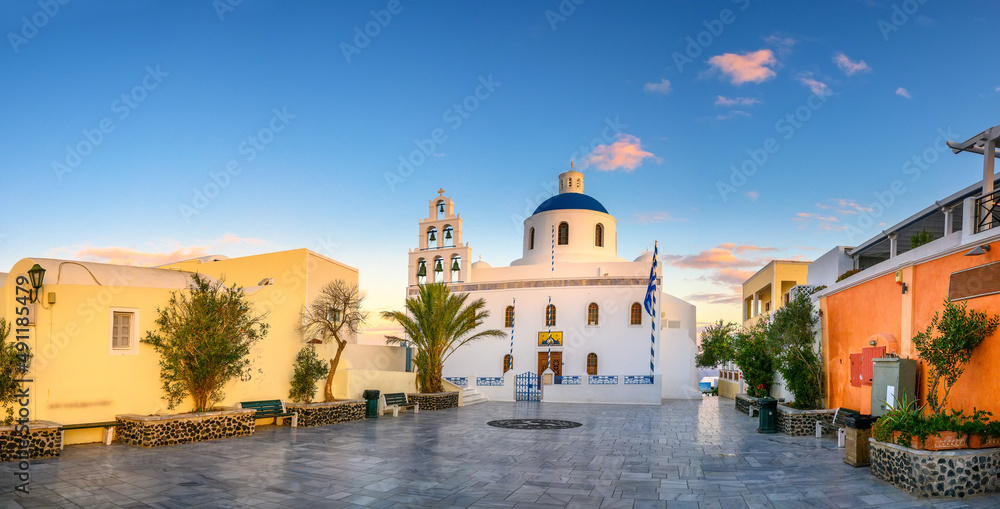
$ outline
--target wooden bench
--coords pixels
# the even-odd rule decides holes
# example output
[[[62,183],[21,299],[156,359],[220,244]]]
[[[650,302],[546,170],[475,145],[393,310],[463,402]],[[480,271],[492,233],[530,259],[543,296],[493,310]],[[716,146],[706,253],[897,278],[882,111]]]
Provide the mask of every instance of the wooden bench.
[[[419,413],[419,403],[411,403],[409,402],[405,393],[380,394],[380,405],[381,409],[378,415],[383,415],[385,410],[392,409],[394,417],[398,417],[400,409],[413,408],[415,413]]]
[[[298,413],[287,411],[284,404],[281,400],[262,400],[260,401],[250,401],[237,403],[237,408],[251,409],[256,410],[255,419],[275,418],[275,424],[280,424],[279,419],[286,417],[291,417],[291,427],[297,427]]]
[[[118,425],[117,421],[105,421],[103,422],[84,423],[76,424],[62,425],[60,429],[60,450],[64,449],[65,440],[64,439],[64,432],[67,430],[73,430],[99,428],[104,428],[104,442],[106,445],[110,445],[112,441],[114,428]]]
[[[838,448],[844,448],[846,443],[846,432],[847,418],[854,417],[861,415],[859,411],[849,409],[840,407],[836,409],[833,420],[833,424],[829,424],[821,420],[816,420],[816,438],[822,438],[823,429],[835,429],[837,433]]]

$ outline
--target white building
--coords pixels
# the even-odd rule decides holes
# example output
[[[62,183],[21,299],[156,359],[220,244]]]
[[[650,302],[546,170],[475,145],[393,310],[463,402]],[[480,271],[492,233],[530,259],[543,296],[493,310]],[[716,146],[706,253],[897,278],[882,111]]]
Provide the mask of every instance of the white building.
[[[501,329],[508,334],[506,339],[485,339],[462,347],[445,362],[443,375],[457,385],[474,388],[491,399],[507,401],[540,396],[543,401],[632,403],[660,403],[661,398],[700,398],[697,371],[694,364],[696,327],[694,305],[658,291],[655,307],[655,328],[643,307],[653,256],[649,251],[628,262],[617,254],[617,220],[595,199],[583,193],[584,175],[572,170],[559,176],[559,193],[542,203],[524,222],[523,256],[505,267],[493,267],[482,261],[471,263],[471,248],[463,242],[462,219],[455,212],[453,201],[440,190],[438,196],[429,201],[429,216],[419,222],[419,246],[409,252],[408,297],[416,296],[419,283],[450,282],[452,291],[470,293],[470,299],[485,298],[490,317],[483,327]],[[552,382],[537,390],[537,376],[545,371],[551,358]],[[657,270],[658,289],[664,288]]]

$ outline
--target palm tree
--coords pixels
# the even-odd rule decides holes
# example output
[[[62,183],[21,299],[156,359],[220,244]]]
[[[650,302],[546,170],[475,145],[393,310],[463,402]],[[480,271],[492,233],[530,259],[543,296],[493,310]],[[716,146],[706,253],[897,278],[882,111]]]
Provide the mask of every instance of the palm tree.
[[[387,344],[411,343],[419,349],[414,361],[418,368],[418,385],[421,392],[430,393],[442,392],[441,375],[444,361],[458,348],[470,342],[487,337],[503,337],[506,333],[495,329],[474,332],[490,314],[485,309],[485,300],[480,298],[466,305],[468,294],[451,294],[447,286],[441,283],[420,285],[418,297],[406,299],[406,312],[388,311],[382,313],[382,318],[397,322],[404,330],[406,338],[386,336]]]

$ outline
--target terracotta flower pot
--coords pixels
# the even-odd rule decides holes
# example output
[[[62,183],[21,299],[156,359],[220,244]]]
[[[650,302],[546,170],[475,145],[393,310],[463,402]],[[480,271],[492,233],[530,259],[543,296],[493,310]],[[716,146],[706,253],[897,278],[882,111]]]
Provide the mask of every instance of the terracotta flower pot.
[[[919,438],[914,436],[915,437],[911,437],[909,448],[916,450],[922,450],[923,448],[920,442]],[[892,435],[892,443],[898,445],[898,439],[901,433],[900,431],[894,431]]]
[[[967,437],[958,437],[957,432],[947,431],[942,431],[937,435],[929,435],[923,444],[925,449],[934,451],[956,449],[962,449],[967,447]]]
[[[969,447],[974,449],[989,448],[1000,447],[1000,437],[987,438],[977,434],[969,436]]]

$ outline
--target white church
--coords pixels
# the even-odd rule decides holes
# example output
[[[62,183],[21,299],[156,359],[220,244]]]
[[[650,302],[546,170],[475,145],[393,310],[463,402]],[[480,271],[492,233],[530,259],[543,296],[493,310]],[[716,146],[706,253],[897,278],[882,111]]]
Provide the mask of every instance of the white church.
[[[409,251],[408,297],[416,297],[418,285],[430,282],[447,282],[453,292],[470,293],[469,300],[483,298],[491,315],[483,326],[507,332],[506,339],[487,338],[465,345],[448,357],[442,375],[457,386],[473,388],[494,401],[536,400],[558,402],[584,402],[660,404],[661,399],[701,399],[694,359],[696,352],[695,306],[664,292],[660,271],[656,275],[655,323],[643,308],[653,256],[649,251],[630,261],[620,258],[617,251],[617,221],[598,200],[584,193],[584,174],[572,170],[559,175],[559,193],[543,202],[524,222],[523,255],[506,267],[494,267],[483,261],[472,262],[472,250],[463,240],[462,219],[442,189],[429,203],[428,216],[419,221],[419,247]]]

